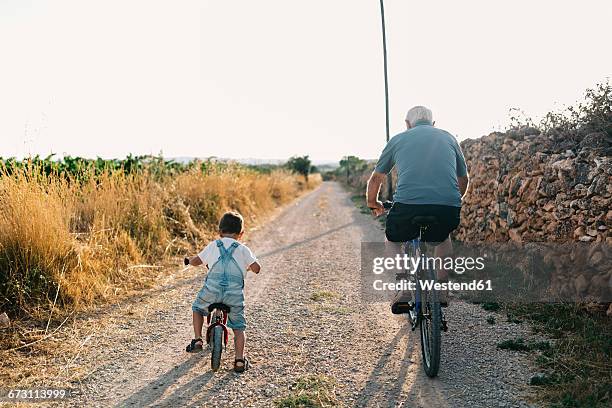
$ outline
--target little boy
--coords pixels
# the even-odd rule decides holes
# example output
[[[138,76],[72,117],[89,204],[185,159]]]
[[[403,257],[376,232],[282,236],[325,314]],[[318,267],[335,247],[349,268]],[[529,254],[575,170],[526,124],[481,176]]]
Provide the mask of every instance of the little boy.
[[[214,303],[223,303],[230,307],[227,326],[232,329],[234,334],[235,354],[234,371],[243,373],[248,367],[249,363],[244,354],[246,321],[244,315],[244,280],[248,269],[257,274],[261,268],[256,258],[248,247],[237,241],[243,236],[243,218],[238,212],[227,212],[222,217],[219,223],[219,229],[220,239],[210,243],[196,256],[185,259],[192,266],[206,265],[209,270],[203,286],[192,305],[193,317],[193,325],[195,337],[187,347],[186,352],[200,351],[203,347],[202,332],[204,317],[208,315],[208,306]]]

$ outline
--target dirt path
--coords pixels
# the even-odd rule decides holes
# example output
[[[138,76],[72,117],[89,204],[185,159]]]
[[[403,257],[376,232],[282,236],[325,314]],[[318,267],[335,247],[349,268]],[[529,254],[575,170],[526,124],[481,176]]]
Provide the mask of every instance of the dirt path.
[[[338,184],[327,182],[286,209],[263,228],[250,235],[250,246],[260,258],[263,268],[259,276],[250,275],[246,283],[249,354],[253,363],[252,369],[244,375],[236,375],[231,369],[233,350],[226,354],[220,371],[213,375],[209,368],[209,353],[187,354],[183,349],[192,336],[190,304],[202,281],[203,270],[191,270],[171,277],[166,284],[114,311],[99,328],[76,363],[95,367],[82,384],[82,396],[70,402],[76,406],[262,406],[274,406],[274,401],[296,392],[291,386],[304,376],[321,374],[336,382],[331,397],[344,406],[399,407],[453,407],[528,406],[520,397],[532,372],[521,355],[495,349],[500,340],[526,334],[523,326],[502,322],[490,326],[486,321],[487,313],[475,305],[457,302],[448,309],[449,331],[443,335],[443,355],[439,377],[433,380],[425,376],[420,365],[420,351],[417,333],[410,332],[404,319],[391,315],[386,302],[372,303],[362,298],[358,285],[360,269],[360,242],[365,241],[382,241],[383,234],[377,222],[356,210],[346,193]]]

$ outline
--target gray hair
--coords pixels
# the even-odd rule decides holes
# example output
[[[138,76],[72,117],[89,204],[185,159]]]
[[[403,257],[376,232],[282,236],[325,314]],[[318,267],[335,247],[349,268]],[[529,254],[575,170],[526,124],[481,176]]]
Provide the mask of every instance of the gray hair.
[[[406,117],[406,121],[410,122],[410,126],[414,126],[417,122],[422,121],[426,121],[431,124],[433,123],[433,116],[432,111],[428,108],[424,106],[415,106],[408,111]]]

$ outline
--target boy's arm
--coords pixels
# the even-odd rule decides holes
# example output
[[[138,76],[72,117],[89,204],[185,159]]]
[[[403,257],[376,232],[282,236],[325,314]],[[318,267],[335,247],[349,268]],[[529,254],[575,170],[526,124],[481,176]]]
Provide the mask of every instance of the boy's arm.
[[[206,260],[210,259],[209,258],[209,254],[211,249],[211,244],[208,244],[202,251],[196,255],[192,257],[189,257],[185,258],[185,261],[186,265],[196,266],[200,266],[206,264],[206,266],[208,266]]]
[[[185,258],[189,261],[189,265],[194,266],[199,266],[203,264],[203,262],[199,256],[197,254],[196,256]]]
[[[257,274],[260,272],[261,268],[260,264],[256,261],[249,265],[250,266],[246,269],[249,270],[250,270],[256,274]]]
[[[241,253],[243,265],[248,265],[246,269],[247,271],[250,270],[256,274],[260,272],[261,267],[256,257],[252,252],[246,245],[241,245]]]

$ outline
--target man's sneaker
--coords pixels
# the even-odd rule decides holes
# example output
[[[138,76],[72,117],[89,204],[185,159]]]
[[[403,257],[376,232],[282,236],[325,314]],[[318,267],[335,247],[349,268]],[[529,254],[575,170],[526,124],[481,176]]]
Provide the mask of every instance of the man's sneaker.
[[[394,314],[402,314],[409,313],[413,308],[411,292],[407,291],[398,291],[395,296],[391,304],[391,312]]]

